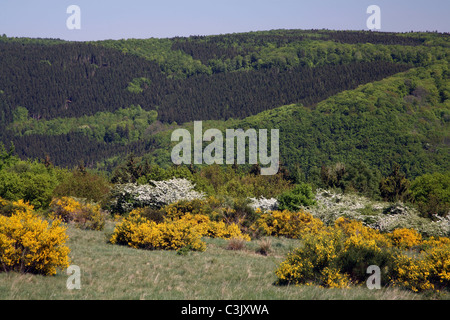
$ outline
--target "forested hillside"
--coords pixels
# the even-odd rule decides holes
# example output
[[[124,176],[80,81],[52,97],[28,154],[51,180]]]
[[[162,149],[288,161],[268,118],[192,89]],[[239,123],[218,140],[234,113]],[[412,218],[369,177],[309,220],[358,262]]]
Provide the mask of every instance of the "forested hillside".
[[[341,163],[364,166],[375,176],[388,174],[395,161],[410,178],[429,172],[448,170],[449,73],[448,69],[449,35],[434,33],[391,33],[313,30],[275,30],[263,32],[165,39],[133,39],[75,43],[51,39],[0,38],[0,124],[2,128],[0,138],[7,147],[12,141],[17,154],[23,158],[49,158],[53,164],[71,168],[82,162],[89,167],[112,168],[124,160],[126,154],[132,153],[165,166],[170,165],[170,130],[195,120],[217,120],[207,125],[223,129],[230,127],[280,128],[281,160],[292,171],[299,170],[306,180],[318,179],[322,167]]]

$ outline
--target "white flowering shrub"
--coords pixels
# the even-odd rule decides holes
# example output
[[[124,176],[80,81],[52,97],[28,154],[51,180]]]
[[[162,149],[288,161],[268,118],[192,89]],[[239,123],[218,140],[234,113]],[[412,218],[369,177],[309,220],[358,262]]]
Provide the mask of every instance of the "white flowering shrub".
[[[159,208],[171,203],[172,203],[182,200],[192,201],[191,200],[204,198],[204,193],[195,191],[192,182],[186,179],[181,179],[175,178],[170,180],[158,181],[149,181],[153,184],[146,184],[140,185],[131,183],[116,185],[113,189],[111,193],[109,208],[112,212],[121,214],[129,212],[134,209],[140,207],[148,207]]]
[[[378,219],[373,223],[368,226],[379,230],[382,232],[391,232],[396,229],[403,228],[407,228],[416,230],[423,235],[427,236],[442,237],[450,237],[450,217],[443,218],[439,216],[435,216],[435,220],[431,220],[420,215],[418,211],[410,209],[406,211],[398,214],[386,214],[380,215]]]
[[[264,212],[276,210],[278,209],[278,203],[277,199],[273,198],[267,199],[261,196],[260,198],[249,198],[251,202],[249,204],[254,210],[259,209]]]
[[[364,197],[360,196],[340,193],[327,190],[318,189],[316,192],[315,198],[317,205],[313,207],[308,208],[308,212],[328,225],[332,225],[341,216],[366,223],[366,216],[362,215],[360,211],[368,206],[373,206],[370,200]]]
[[[317,206],[307,209],[314,217],[318,218],[328,225],[332,225],[340,216],[355,220],[360,221],[365,225],[384,232],[391,232],[398,228],[404,228],[413,229],[426,236],[450,236],[450,217],[443,218],[436,216],[434,221],[421,216],[419,212],[412,207],[402,203],[391,204],[387,202],[377,201],[373,201],[365,197],[352,194],[344,194],[326,190],[317,190],[316,195]]]

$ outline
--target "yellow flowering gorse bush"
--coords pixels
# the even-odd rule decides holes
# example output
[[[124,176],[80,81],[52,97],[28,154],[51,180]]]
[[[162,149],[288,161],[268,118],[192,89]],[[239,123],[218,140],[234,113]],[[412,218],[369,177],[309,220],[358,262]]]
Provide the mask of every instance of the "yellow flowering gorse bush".
[[[283,236],[288,238],[299,239],[304,233],[316,233],[323,228],[323,223],[320,219],[315,218],[309,213],[303,211],[293,212],[286,210],[280,211],[276,210],[261,214],[252,227],[253,230],[261,230],[266,236]],[[259,208],[256,213],[260,213]]]
[[[98,230],[102,230],[105,224],[106,213],[101,210],[100,205],[88,203],[84,204],[71,197],[63,197],[59,198],[53,199],[50,205],[50,216],[53,218],[58,218],[67,223],[74,223],[78,227],[85,229]]]
[[[368,241],[378,246],[387,247],[392,245],[391,241],[383,234],[377,230],[369,227],[365,226],[362,222],[342,217],[339,217],[335,222],[335,227],[343,231],[346,236],[356,236],[362,241]]]
[[[415,230],[411,229],[401,228],[400,229],[396,229],[391,232],[392,233],[387,234],[387,236],[392,242],[394,246],[407,249],[411,248],[420,244],[422,240],[422,236]]]
[[[301,246],[289,254],[276,270],[277,282],[281,284],[304,284],[317,283],[325,287],[346,287],[351,283],[364,283],[367,278],[366,270],[369,265],[378,265],[385,273],[382,277],[386,284],[404,287],[416,291],[428,290],[449,287],[450,283],[450,239],[445,237],[423,240],[421,236],[417,231],[410,229],[397,229],[389,233],[383,233],[364,225],[360,222],[341,217],[336,220],[334,226],[321,228],[307,233],[303,233]]]
[[[315,234],[308,234],[302,238],[302,246],[296,249],[288,255],[286,260],[283,261],[275,273],[278,278],[278,284],[307,284],[314,280],[323,286],[332,287],[345,287],[348,283],[347,277],[340,272],[334,265],[342,245],[341,240],[342,233],[339,229],[327,228],[321,230]]]
[[[340,270],[336,268],[332,268],[326,267],[321,270],[320,275],[320,280],[322,284],[324,287],[335,288],[345,288],[349,286],[349,280],[347,275],[340,272]]]
[[[200,239],[204,236],[228,239],[233,238],[241,238],[247,241],[251,240],[249,236],[241,232],[237,225],[228,225],[221,221],[211,221],[208,216],[201,214],[196,214],[186,213],[183,215],[172,215],[170,219],[166,218],[161,224],[147,219],[141,216],[143,209],[135,209],[117,225],[111,238],[111,243],[124,244],[135,248],[152,249],[162,249],[175,250],[189,246],[192,250],[203,251],[206,249],[206,244]]]
[[[393,271],[391,277],[391,283],[395,286],[399,286],[408,288],[416,292],[425,290],[434,289],[434,285],[430,280],[430,276],[433,270],[433,266],[430,262],[425,259],[419,258],[413,258],[403,254],[400,254],[394,257],[394,266]]]
[[[430,248],[425,249],[423,253],[425,261],[432,265],[432,271],[429,277],[439,286],[450,288],[450,238],[442,237],[436,240],[432,239],[429,241],[434,244],[429,247]]]
[[[69,249],[65,244],[67,237],[64,228],[59,220],[53,221],[51,225],[33,212],[31,206],[20,201],[16,203],[18,209],[10,217],[4,216],[0,216],[0,266],[2,271],[12,271],[38,273],[45,275],[51,275],[55,274],[58,268],[65,269],[69,264]]]
[[[30,203],[26,202],[21,199],[16,201],[10,201],[0,198],[0,215],[10,216],[15,213],[20,211],[29,213],[34,212],[34,208]]]
[[[188,246],[193,250],[198,251],[203,251],[207,248],[201,240],[201,234],[197,228],[193,227],[193,223],[185,223],[180,220],[162,223],[157,223],[141,217],[138,209],[131,212],[129,217],[125,218],[123,222],[117,225],[111,239],[111,243],[126,244],[134,248],[138,248],[152,250],[160,249],[175,250]]]

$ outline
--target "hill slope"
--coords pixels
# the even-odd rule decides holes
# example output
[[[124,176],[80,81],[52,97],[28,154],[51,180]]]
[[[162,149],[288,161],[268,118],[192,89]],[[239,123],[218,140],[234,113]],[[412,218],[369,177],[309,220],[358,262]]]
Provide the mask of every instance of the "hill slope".
[[[281,133],[281,157],[284,164],[293,169],[300,168],[305,176],[317,176],[321,166],[342,162],[349,164],[363,163],[375,173],[387,174],[393,162],[399,162],[410,177],[429,172],[448,170],[449,73],[448,69],[449,35],[433,33],[410,33],[404,34],[316,30],[274,30],[270,31],[214,36],[165,39],[136,39],[79,43],[42,39],[21,39],[1,38],[0,121],[1,127],[0,140],[8,145],[12,140],[20,157],[44,158],[48,154],[54,164],[71,167],[83,161],[90,167],[118,164],[126,153],[147,154],[161,164],[170,164],[168,133],[178,125],[195,120],[217,120],[208,125],[224,129],[230,127],[279,128]]]

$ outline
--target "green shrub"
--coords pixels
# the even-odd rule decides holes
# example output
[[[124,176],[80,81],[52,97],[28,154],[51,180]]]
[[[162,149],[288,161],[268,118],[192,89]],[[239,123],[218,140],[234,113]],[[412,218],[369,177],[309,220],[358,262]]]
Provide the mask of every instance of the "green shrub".
[[[418,205],[419,210],[424,216],[429,217],[436,215],[443,217],[447,216],[450,211],[450,171],[444,174],[440,173],[426,174],[415,179],[410,188],[411,200]]]
[[[51,168],[46,168],[43,163],[27,161],[18,161],[10,166],[0,170],[0,197],[1,197],[7,200],[16,201],[21,199],[33,205],[35,209],[44,209],[48,207],[52,199],[52,194],[54,189],[59,182],[56,170]]]
[[[351,238],[347,239],[344,249],[339,254],[335,262],[341,272],[348,275],[351,280],[355,283],[363,283],[367,278],[367,268],[371,265],[375,265],[384,271],[393,269],[393,253],[395,250],[391,248],[382,247],[374,244],[367,240],[362,241],[355,236],[354,240]],[[388,272],[381,272],[381,282],[386,283],[389,281]]]
[[[403,201],[407,199],[409,189],[410,185],[410,181],[406,177],[400,170],[400,166],[398,164],[394,164],[392,173],[388,176],[382,179],[379,186],[380,192],[384,200],[392,202],[399,201]]]
[[[71,173],[68,179],[59,184],[55,189],[53,195],[57,197],[69,196],[77,198],[82,198],[90,201],[99,202],[104,200],[110,189],[110,186],[107,180],[101,176],[88,172],[82,168],[78,168]]]
[[[278,206],[279,210],[283,210],[298,211],[302,206],[306,207],[315,205],[316,203],[312,189],[310,185],[305,183],[301,183],[296,185],[293,190],[282,193],[277,199],[278,201]]]

